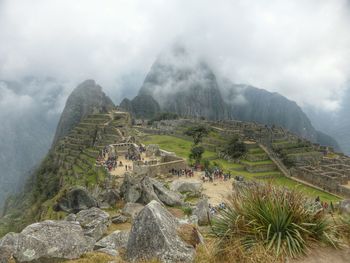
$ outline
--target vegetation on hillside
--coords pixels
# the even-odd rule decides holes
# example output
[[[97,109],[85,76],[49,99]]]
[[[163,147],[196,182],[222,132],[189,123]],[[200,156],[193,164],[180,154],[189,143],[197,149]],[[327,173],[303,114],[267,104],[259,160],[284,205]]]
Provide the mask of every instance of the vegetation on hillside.
[[[247,149],[244,143],[236,136],[233,136],[224,147],[222,151],[224,154],[234,159],[240,158],[240,157],[244,156],[245,153],[246,155]]]

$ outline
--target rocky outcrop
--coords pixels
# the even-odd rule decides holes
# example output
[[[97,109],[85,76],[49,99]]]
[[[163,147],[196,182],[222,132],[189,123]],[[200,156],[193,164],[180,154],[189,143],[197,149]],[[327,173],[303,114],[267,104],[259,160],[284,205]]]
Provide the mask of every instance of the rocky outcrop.
[[[134,219],[138,214],[144,207],[143,205],[136,203],[126,203],[122,210],[122,214],[128,217],[130,217]]]
[[[197,216],[198,218],[198,224],[201,225],[207,225],[209,224],[210,216],[208,200],[206,198],[199,201],[196,206],[193,210],[192,214]]]
[[[141,191],[142,191],[140,183],[140,178],[136,178],[134,177],[129,173],[125,173],[125,174],[122,186],[120,188],[120,192],[125,201],[128,202],[134,203],[140,200],[141,196]]]
[[[156,258],[163,262],[193,262],[195,251],[193,247],[181,239],[177,232],[180,225],[178,221],[167,211],[163,205],[156,201],[151,201],[138,215],[134,220],[128,241],[126,253],[127,259],[133,262],[140,260],[144,260]]]
[[[69,191],[62,197],[60,198],[54,208],[54,210],[59,211],[64,211],[68,213],[76,213],[82,210],[84,210],[88,209],[92,207],[98,207],[98,203],[96,199],[94,199],[90,193],[83,187],[74,187]]]
[[[79,258],[83,254],[93,249],[94,241],[92,238],[85,236],[82,228],[78,222],[58,221],[44,221],[42,222],[33,224],[28,226],[19,234],[11,233],[7,234],[4,238],[0,240],[0,251],[5,253],[0,253],[0,262],[7,262],[6,257],[13,256],[16,260],[16,262],[26,262],[31,261],[44,262],[55,262],[56,260],[71,259]]]
[[[133,177],[129,174],[125,176],[123,183],[121,187],[121,194],[124,198],[125,201],[133,203],[138,202],[136,203],[146,204],[153,200],[157,201],[170,206],[183,205],[182,196],[175,192],[168,189],[162,184],[156,180],[147,176],[141,177]]]
[[[184,193],[188,193],[197,194],[201,193],[203,184],[201,181],[197,180],[193,180],[189,181],[190,180],[185,180],[177,179],[179,180],[174,180],[171,184],[170,189],[173,191]]]
[[[121,199],[120,196],[120,192],[116,189],[109,189],[105,190],[101,193],[100,193],[98,197],[99,205],[101,208],[105,208],[114,207],[119,200]]]
[[[109,110],[113,109],[114,105],[111,99],[103,92],[101,87],[93,80],[87,80],[78,85],[68,98],[64,109],[57,127],[56,132],[54,139],[53,144],[54,145],[62,138],[66,135],[85,117],[90,114],[100,113],[104,113],[109,111]]]
[[[117,215],[112,217],[111,219],[112,223],[116,224],[120,224],[124,223],[128,221],[128,218],[125,216],[121,214],[119,214]]]
[[[127,231],[122,231],[118,230],[116,231],[115,231],[109,235],[103,238],[96,243],[94,249],[97,250],[103,248],[105,248],[117,250],[121,248],[126,248],[127,246],[129,236],[129,232]]]
[[[105,212],[98,208],[91,208],[87,210],[83,210],[76,214],[76,216],[75,220],[80,223],[84,231],[84,234],[94,239],[95,240],[99,240],[105,233],[111,222],[109,214]]]

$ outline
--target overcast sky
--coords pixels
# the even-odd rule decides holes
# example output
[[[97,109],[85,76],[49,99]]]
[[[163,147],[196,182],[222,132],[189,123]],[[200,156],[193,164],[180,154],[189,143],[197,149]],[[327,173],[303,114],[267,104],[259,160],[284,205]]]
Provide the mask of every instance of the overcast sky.
[[[320,109],[336,110],[350,77],[350,11],[349,2],[345,0],[221,0],[214,1],[196,0],[64,0],[0,0],[0,79],[17,79],[28,75],[41,76],[51,76],[65,81],[76,83],[92,77],[101,85],[114,94],[125,88],[124,83],[128,82],[136,90],[158,54],[176,40],[182,42],[194,52],[206,57],[216,72],[229,78],[236,83],[246,83],[272,91],[277,91],[302,105],[310,104]]]

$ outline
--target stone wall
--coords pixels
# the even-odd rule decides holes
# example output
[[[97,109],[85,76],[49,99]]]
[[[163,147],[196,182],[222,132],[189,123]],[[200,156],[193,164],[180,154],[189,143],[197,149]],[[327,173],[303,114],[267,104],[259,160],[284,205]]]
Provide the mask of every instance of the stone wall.
[[[173,161],[167,162],[151,165],[144,165],[134,166],[134,167],[133,171],[138,174],[146,174],[149,176],[153,177],[158,175],[167,174],[173,169],[178,170],[184,169],[188,168],[184,160],[181,159]]]

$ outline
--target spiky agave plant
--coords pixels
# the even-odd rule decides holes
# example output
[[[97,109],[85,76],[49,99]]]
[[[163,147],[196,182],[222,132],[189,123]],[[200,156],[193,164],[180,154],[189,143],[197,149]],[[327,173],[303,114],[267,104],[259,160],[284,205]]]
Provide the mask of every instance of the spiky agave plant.
[[[217,217],[213,220],[212,229],[213,234],[221,239],[220,247],[225,249],[227,244],[232,244],[230,241],[239,239],[242,246],[248,250],[261,245],[267,250],[274,252],[276,256],[288,256],[295,257],[300,254],[304,253],[311,241],[328,242],[335,246],[337,245],[337,240],[335,236],[335,230],[325,213],[310,200],[298,191],[273,186],[269,184],[257,184],[242,189],[234,194],[228,202],[226,210],[221,211]]]

